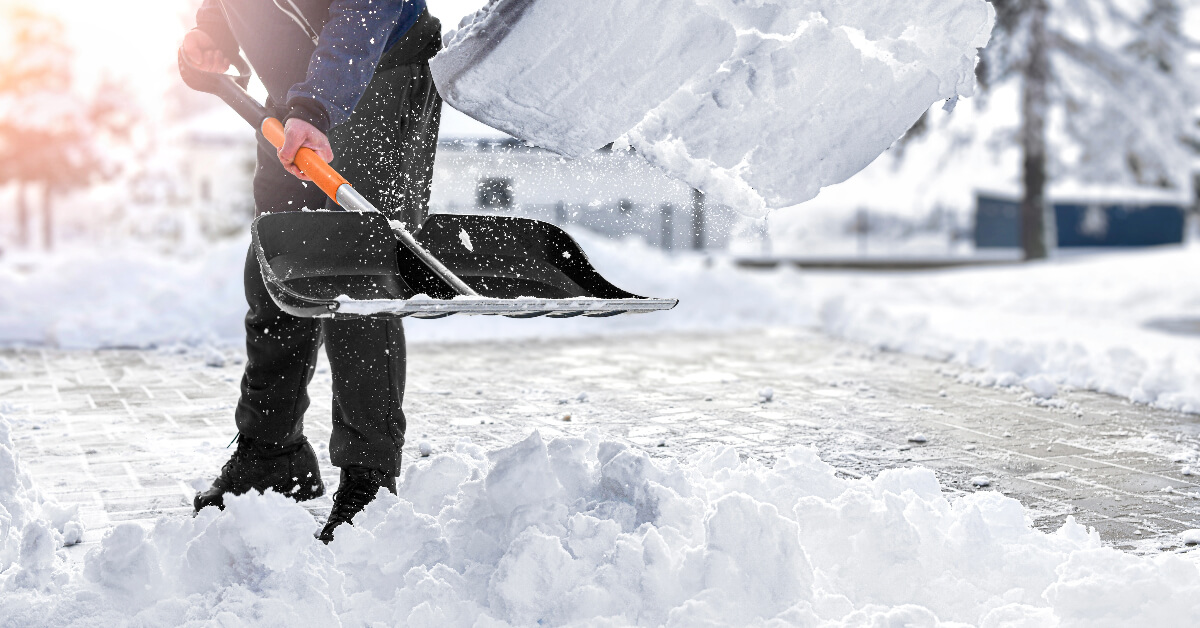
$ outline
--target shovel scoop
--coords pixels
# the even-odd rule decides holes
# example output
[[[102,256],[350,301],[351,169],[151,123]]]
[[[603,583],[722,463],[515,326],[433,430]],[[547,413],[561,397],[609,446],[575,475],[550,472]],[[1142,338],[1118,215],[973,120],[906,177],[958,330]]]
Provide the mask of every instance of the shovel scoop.
[[[577,243],[564,231],[551,223],[516,217],[465,215],[432,215],[413,234],[401,222],[391,221],[314,152],[303,147],[295,158],[296,165],[345,211],[301,211],[261,215],[252,224],[253,247],[269,293],[278,307],[295,316],[311,318],[378,317],[439,318],[455,314],[498,315],[513,317],[602,317],[673,309],[678,300],[640,297],[616,287],[599,275]],[[180,72],[188,87],[219,96],[276,148],[284,144],[284,126],[245,91],[250,69],[243,59],[234,60],[239,76],[201,71],[179,53]]]

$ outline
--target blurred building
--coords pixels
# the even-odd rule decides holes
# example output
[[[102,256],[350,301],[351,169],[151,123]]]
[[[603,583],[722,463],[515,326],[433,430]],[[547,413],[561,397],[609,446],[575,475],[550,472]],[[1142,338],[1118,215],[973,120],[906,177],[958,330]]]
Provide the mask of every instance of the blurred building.
[[[584,159],[570,160],[543,149],[533,148],[448,107],[444,109],[431,200],[431,212],[493,214],[528,217],[564,226],[575,225],[613,238],[634,237],[664,249],[725,249],[738,216],[730,207],[708,203],[702,194],[653,167],[631,151],[600,151]],[[134,201],[140,206],[141,226],[160,234],[197,228],[206,235],[241,230],[254,214],[251,193],[256,141],[243,121],[225,108],[216,108],[191,118],[177,128],[174,142],[183,147],[181,163],[148,163],[134,183]]]
[[[255,163],[256,139],[248,126],[227,107],[214,107],[183,119],[169,127],[168,134],[156,143],[154,152],[138,160],[136,167],[127,173],[122,183],[127,190],[121,199],[121,216],[111,224],[125,236],[176,245],[224,238],[244,233],[253,216],[252,181]]]
[[[215,210],[227,209],[246,215],[253,215],[252,199],[248,193],[254,174],[256,150],[255,136],[243,120],[227,108],[219,107],[193,118],[180,129],[180,140],[186,145],[188,157],[183,165],[184,193],[188,201]]]
[[[665,249],[725,249],[738,216],[730,207],[707,203],[704,196],[653,167],[631,150],[603,150],[580,160],[569,160],[547,150],[529,147],[446,106],[444,110],[430,211],[442,213],[487,213],[528,217],[564,226],[577,225],[614,238],[635,237]]]

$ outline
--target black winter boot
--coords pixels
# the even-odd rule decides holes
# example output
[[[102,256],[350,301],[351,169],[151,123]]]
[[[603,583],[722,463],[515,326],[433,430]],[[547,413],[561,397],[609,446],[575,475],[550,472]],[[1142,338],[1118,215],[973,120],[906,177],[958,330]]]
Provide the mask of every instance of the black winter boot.
[[[366,467],[352,466],[341,469],[340,484],[334,496],[334,502],[331,513],[323,529],[317,538],[326,544],[332,542],[334,529],[343,523],[352,523],[352,519],[376,498],[380,488],[386,488],[394,495],[397,491],[395,478],[386,472]]]
[[[263,492],[270,489],[299,501],[306,501],[324,495],[325,491],[316,454],[306,439],[284,447],[266,446],[246,436],[239,436],[237,449],[208,490],[197,494],[194,500],[194,507],[196,512],[207,506],[224,507],[223,500],[225,493],[239,495],[252,490]]]

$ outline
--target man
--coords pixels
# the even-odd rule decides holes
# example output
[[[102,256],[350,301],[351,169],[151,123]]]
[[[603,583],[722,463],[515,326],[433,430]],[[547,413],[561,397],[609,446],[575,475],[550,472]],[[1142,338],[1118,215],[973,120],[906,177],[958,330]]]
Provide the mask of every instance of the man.
[[[426,63],[440,48],[440,23],[426,12],[425,0],[206,0],[197,14],[197,27],[185,37],[181,51],[200,69],[223,73],[234,56],[242,51],[268,90],[268,106],[285,122],[286,142],[277,152],[260,147],[253,186],[256,213],[325,208],[327,199],[293,163],[299,147],[308,147],[335,166],[375,207],[414,230],[422,223],[427,209],[441,104]],[[237,448],[209,490],[196,494],[195,509],[223,505],[223,495],[271,489],[302,501],[325,494],[316,456],[301,430],[309,399],[305,390],[314,372],[320,345],[325,344],[333,378],[333,429],[329,449],[332,463],[342,470],[332,512],[318,538],[328,544],[337,525],[349,522],[384,488],[395,493],[406,424],[402,408],[406,360],[403,330],[399,320],[319,320],[294,318],[280,310],[270,299],[252,251],[245,265],[247,360],[235,417],[239,433]]]

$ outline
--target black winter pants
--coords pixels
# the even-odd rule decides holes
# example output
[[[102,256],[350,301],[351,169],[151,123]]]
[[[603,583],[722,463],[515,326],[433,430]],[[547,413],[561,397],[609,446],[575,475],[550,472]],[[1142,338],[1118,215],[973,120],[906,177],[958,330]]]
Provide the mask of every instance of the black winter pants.
[[[235,418],[240,434],[283,446],[301,438],[304,416],[310,402],[306,390],[314,372],[320,347],[325,345],[333,379],[333,410],[330,455],[334,466],[362,465],[398,475],[406,425],[403,409],[406,357],[403,328],[399,320],[321,320],[296,318],[278,309],[269,296],[252,250],[245,264],[245,293],[250,308],[245,320],[247,361]],[[440,24],[426,14],[407,38],[423,37],[429,42],[401,41],[380,63],[364,97],[349,121],[329,132],[335,155],[333,165],[370,201],[393,219],[404,221],[412,228],[421,224],[427,211],[441,105],[426,62],[440,44]],[[273,151],[260,147],[254,182],[256,213],[322,208],[337,209],[315,185],[303,183],[284,171]],[[302,73],[307,64],[302,40],[293,49],[281,45],[272,50],[290,52],[290,57],[255,60],[251,50],[246,51],[256,69],[289,67]],[[238,25],[276,19],[284,14],[229,15],[236,3],[225,3],[228,17],[241,41]],[[276,24],[280,32],[288,32],[289,24]]]

